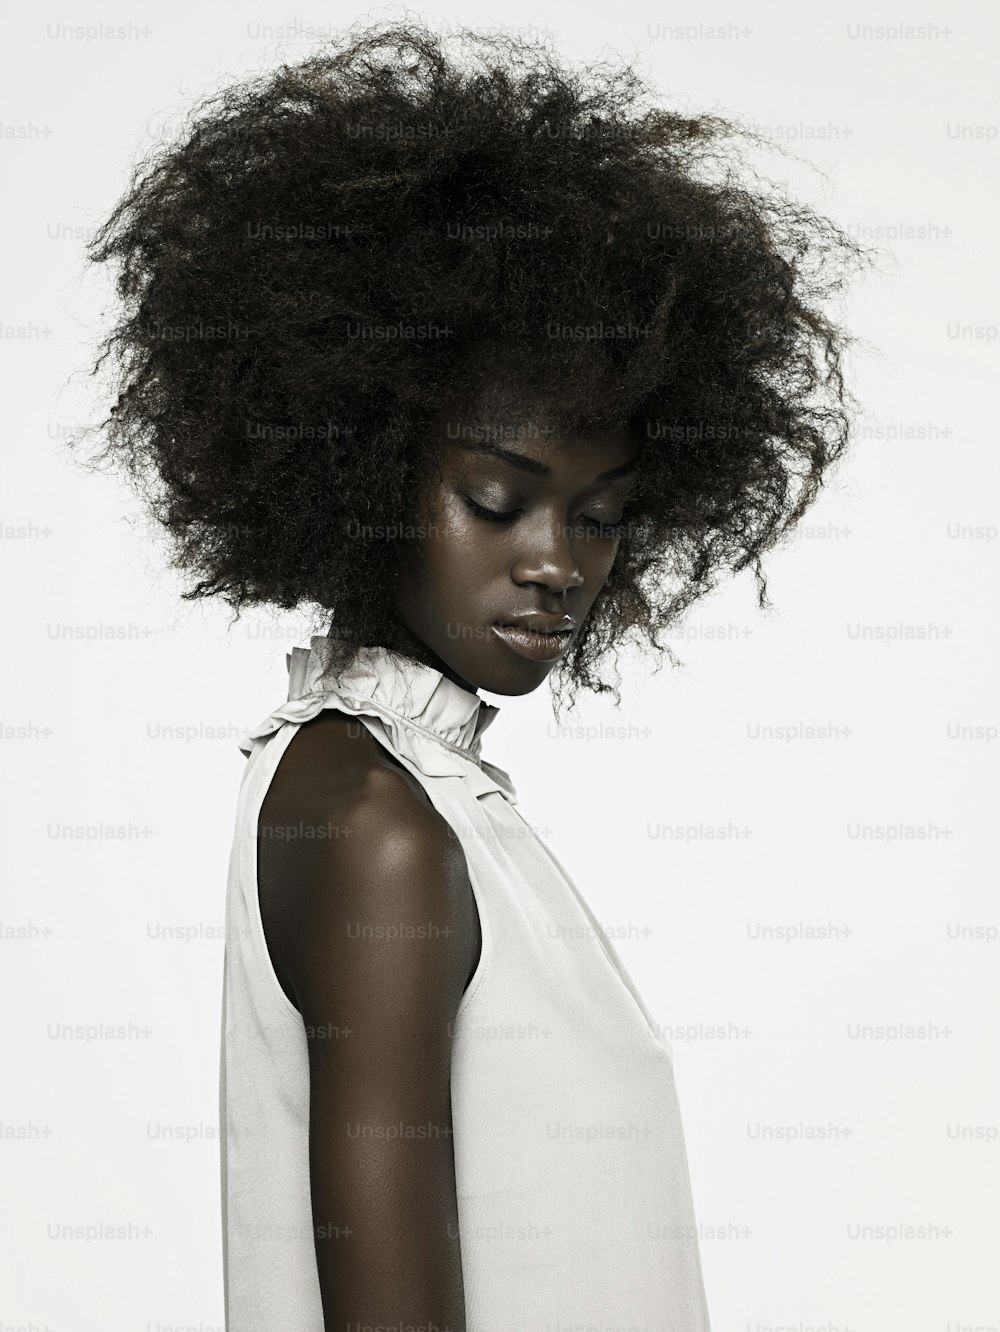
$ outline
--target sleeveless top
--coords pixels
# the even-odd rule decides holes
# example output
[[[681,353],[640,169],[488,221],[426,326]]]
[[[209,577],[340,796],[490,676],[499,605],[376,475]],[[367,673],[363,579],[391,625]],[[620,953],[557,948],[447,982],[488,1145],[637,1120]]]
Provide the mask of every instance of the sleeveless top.
[[[431,667],[383,648],[365,648],[333,687],[318,688],[326,638],[288,653],[289,696],[239,743],[249,760],[241,781],[227,887],[220,1074],[220,1132],[226,1332],[325,1332],[311,1215],[308,1156],[309,1073],[305,1023],[275,977],[262,928],[256,882],[257,825],[261,805],[280,758],[300,725],[330,707],[351,715],[412,774],[462,842],[480,921],[481,955],[453,1022],[451,1089],[460,1244],[468,1332],[527,1332],[561,1327],[610,1326],[661,1332],[710,1332],[672,1055],[614,948],[568,874],[522,814],[509,775],[480,757],[482,735],[500,711]]]

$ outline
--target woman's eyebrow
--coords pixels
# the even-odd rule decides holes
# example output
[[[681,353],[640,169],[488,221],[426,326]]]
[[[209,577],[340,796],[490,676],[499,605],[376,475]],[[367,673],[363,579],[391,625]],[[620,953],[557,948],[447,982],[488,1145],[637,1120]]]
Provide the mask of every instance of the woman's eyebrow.
[[[460,446],[466,451],[494,456],[521,470],[540,476],[550,476],[552,471],[546,465],[528,456],[492,443],[483,441],[471,442],[461,441]],[[638,455],[631,460],[604,472],[595,478],[593,484],[614,479],[629,474],[637,467]]]

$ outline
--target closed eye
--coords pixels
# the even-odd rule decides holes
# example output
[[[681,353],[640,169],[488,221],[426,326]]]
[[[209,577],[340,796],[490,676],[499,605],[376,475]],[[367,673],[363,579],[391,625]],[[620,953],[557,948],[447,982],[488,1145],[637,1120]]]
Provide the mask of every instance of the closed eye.
[[[474,514],[491,522],[502,522],[511,520],[518,515],[521,511],[500,512],[489,509],[477,503],[470,497],[463,494],[462,498]]]
[[[518,509],[508,512],[492,510],[481,505],[465,494],[460,496],[473,513],[487,521],[500,523],[510,521],[517,517],[522,511]],[[593,528],[599,530],[602,534],[619,535],[625,529],[625,520],[621,519],[614,522],[610,522],[597,518],[581,515],[582,520]]]

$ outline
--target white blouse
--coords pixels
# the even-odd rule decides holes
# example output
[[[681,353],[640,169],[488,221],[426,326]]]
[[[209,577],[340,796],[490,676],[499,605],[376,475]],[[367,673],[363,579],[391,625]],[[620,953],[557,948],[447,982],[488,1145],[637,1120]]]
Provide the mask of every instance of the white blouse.
[[[317,689],[327,639],[318,637],[289,655],[290,696],[239,743],[249,760],[241,783],[228,879],[220,1077],[222,1218],[227,1332],[324,1332],[311,1214],[308,1156],[309,1070],[305,1024],[274,975],[262,928],[256,881],[257,824],[262,803],[280,759],[299,726],[327,707],[352,715],[415,776],[463,846],[480,919],[482,954],[455,1016],[451,1082],[457,1197],[468,1332],[552,1332],[576,1328],[632,1328],[647,1332],[710,1332],[688,1169],[669,1041],[663,1039],[615,950],[566,872],[521,814],[510,776],[480,757],[482,735],[500,711],[429,666],[382,648],[365,648],[334,688]]]

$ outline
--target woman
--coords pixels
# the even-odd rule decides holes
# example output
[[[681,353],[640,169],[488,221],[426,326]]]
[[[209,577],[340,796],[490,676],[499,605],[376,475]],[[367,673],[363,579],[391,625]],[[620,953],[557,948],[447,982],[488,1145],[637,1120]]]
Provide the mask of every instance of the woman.
[[[291,653],[289,698],[248,734],[228,887],[220,1105],[227,1329],[248,1332],[407,1323],[483,1332],[598,1323],[705,1332],[709,1324],[670,1048],[579,892],[524,816],[512,778],[482,757],[482,736],[499,712],[477,690],[518,697],[544,684],[608,692],[598,666],[631,633],[657,639],[725,568],[753,567],[764,606],[761,554],[796,524],[849,439],[840,331],[819,308],[859,248],[825,218],[740,184],[730,161],[712,177],[729,122],[638,107],[642,86],[632,69],[567,71],[541,45],[466,34],[479,62],[460,62],[425,27],[371,25],[314,57],[210,98],[179,143],[155,155],[93,241],[92,258],[118,261],[123,315],[106,348],[120,353],[122,380],[106,454],[154,485],[153,508],[174,540],[176,563],[201,575],[186,597],[220,595],[238,611],[247,604],[316,608],[322,633]]]

